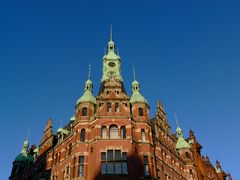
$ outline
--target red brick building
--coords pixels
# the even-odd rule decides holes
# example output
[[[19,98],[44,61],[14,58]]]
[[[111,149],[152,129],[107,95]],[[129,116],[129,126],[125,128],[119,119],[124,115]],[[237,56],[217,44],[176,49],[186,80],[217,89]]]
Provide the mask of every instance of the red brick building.
[[[143,96],[140,91],[140,85],[136,80],[134,71],[134,80],[132,83],[132,92],[131,96],[127,95],[121,73],[121,59],[115,51],[115,46],[111,36],[108,45],[108,51],[103,57],[103,70],[99,92],[96,97],[92,93],[93,86],[90,76],[90,67],[88,80],[85,82],[84,93],[78,100],[75,107],[75,116],[72,117],[67,125],[58,129],[56,134],[53,133],[52,126],[52,119],[48,120],[39,148],[34,147],[28,148],[28,140],[25,141],[21,152],[13,163],[13,168],[12,173],[9,179],[47,179],[58,180],[62,179],[75,180],[86,179],[84,180],[105,179],[153,179],[176,180],[185,179],[198,180],[213,179],[218,180],[231,179],[231,175],[224,173],[218,161],[214,167],[207,157],[201,156],[201,150],[202,146],[198,143],[194,134],[191,130],[188,138],[184,139],[182,131],[178,126],[176,133],[172,133],[164,108],[160,101],[158,102],[156,117],[150,118],[150,111],[148,102]]]

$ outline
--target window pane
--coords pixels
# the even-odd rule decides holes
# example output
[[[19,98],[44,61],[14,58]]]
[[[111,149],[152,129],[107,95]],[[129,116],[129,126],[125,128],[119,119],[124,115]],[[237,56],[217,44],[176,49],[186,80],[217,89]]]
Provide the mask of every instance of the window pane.
[[[113,159],[113,150],[107,150],[107,159],[108,161],[112,161]]]
[[[102,127],[101,131],[102,139],[106,139],[107,137],[107,131],[106,127]]]
[[[107,174],[113,174],[114,172],[114,164],[115,163],[111,162],[107,164]]]
[[[107,167],[105,162],[102,162],[101,165],[101,174],[106,174]]]
[[[115,165],[115,174],[121,174],[121,162],[116,162]]]
[[[120,161],[121,159],[121,151],[119,150],[115,150],[115,159],[116,161]]]
[[[124,139],[126,138],[126,128],[125,127],[121,127],[121,138]]]
[[[144,176],[149,176],[149,172],[148,165],[144,165]]]
[[[85,129],[82,129],[81,132],[81,142],[85,142]]]
[[[144,156],[144,164],[148,164],[148,156]]]
[[[79,156],[79,163],[82,164],[84,163],[84,156]]]
[[[116,126],[110,126],[110,139],[117,139],[118,137],[118,127]]]
[[[106,152],[102,152],[101,155],[101,161],[106,161]]]
[[[127,154],[128,153],[124,152],[122,154],[122,160],[127,160]]]
[[[83,165],[79,165],[78,172],[78,176],[80,176],[80,177],[84,176],[84,166]]]
[[[122,162],[122,174],[128,174],[128,171],[127,162]]]

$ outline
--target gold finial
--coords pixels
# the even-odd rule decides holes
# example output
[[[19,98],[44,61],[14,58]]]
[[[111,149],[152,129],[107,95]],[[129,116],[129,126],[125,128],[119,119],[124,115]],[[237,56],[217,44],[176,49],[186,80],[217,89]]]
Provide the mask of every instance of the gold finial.
[[[134,64],[133,65],[133,74],[134,82],[136,80],[136,76]]]
[[[91,63],[89,63],[88,76],[89,81],[91,77]]]
[[[112,25],[110,25],[110,41],[112,41]]]

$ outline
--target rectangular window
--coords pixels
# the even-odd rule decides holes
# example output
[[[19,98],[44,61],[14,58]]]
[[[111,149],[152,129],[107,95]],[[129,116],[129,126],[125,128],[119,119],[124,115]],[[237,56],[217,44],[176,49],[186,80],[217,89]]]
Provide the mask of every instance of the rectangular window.
[[[84,175],[84,156],[79,156],[79,160],[78,171],[78,175],[79,177],[83,177]]]
[[[108,175],[116,174],[120,175],[121,174],[128,174],[127,156],[127,153],[125,152],[121,152],[121,150],[107,150],[107,154],[106,152],[101,152],[101,174],[110,174]]]
[[[112,112],[112,110],[111,103],[107,103],[107,110],[108,112]]]
[[[144,156],[143,160],[144,170],[144,176],[147,177],[149,176],[149,171],[148,160],[148,156]]]
[[[75,177],[75,171],[76,161],[76,157],[74,157],[73,162],[72,176],[73,177]]]
[[[120,112],[120,110],[119,103],[115,103],[115,112]]]

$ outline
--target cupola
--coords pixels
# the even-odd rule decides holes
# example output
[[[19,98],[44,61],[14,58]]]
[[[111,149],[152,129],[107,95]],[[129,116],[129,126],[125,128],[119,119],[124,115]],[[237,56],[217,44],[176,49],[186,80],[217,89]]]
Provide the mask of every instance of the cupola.
[[[90,66],[89,64],[89,69],[88,80],[85,82],[84,91],[83,95],[79,98],[76,104],[77,106],[79,103],[83,103],[87,102],[91,103],[96,104],[96,98],[93,96],[92,91],[93,87],[92,82],[90,79],[91,64]]]

